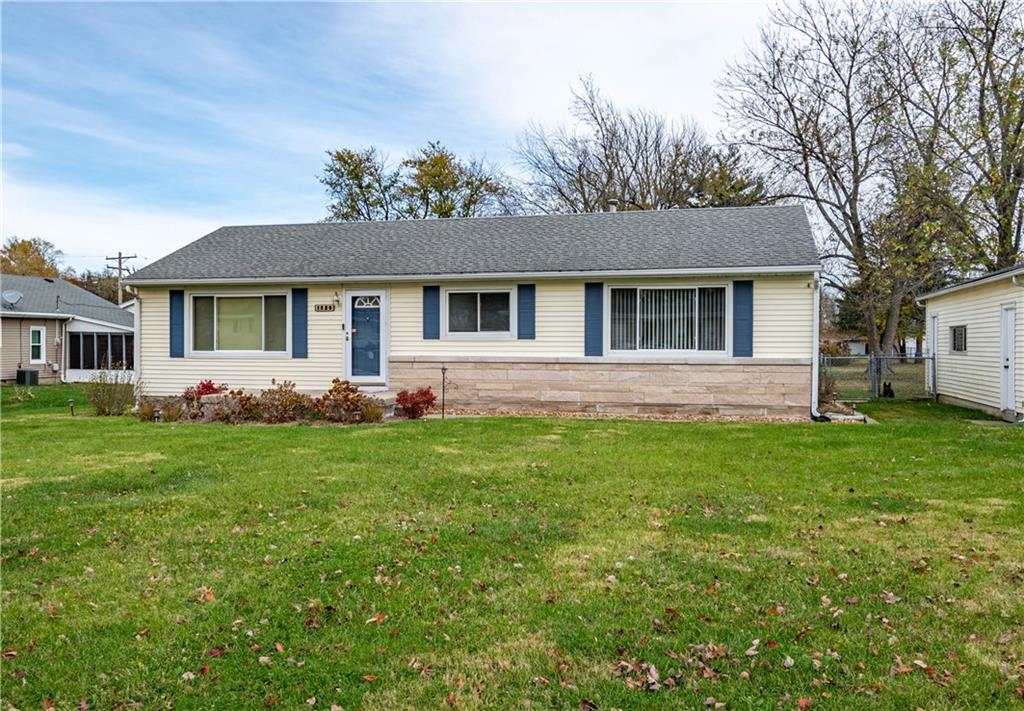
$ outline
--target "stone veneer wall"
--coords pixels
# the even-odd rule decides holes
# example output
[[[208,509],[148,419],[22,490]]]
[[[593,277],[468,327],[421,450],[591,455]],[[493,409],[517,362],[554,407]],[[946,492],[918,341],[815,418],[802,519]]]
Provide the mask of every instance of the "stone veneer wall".
[[[430,385],[440,397],[442,363],[448,367],[447,403],[449,407],[507,412],[584,412],[618,414],[697,414],[731,416],[809,416],[811,371],[810,360],[733,359],[728,362],[617,362],[588,360],[580,358],[478,358],[392,357],[389,362],[388,384],[390,392]]]

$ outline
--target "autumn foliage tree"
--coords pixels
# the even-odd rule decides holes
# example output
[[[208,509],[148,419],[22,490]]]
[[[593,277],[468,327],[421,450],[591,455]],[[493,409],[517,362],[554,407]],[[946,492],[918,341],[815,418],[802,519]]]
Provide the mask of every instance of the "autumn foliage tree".
[[[360,150],[345,148],[328,152],[328,158],[320,178],[330,198],[328,221],[359,221],[469,217],[505,213],[509,211],[504,180],[499,172],[478,159],[461,159],[438,142],[432,142],[397,164],[391,163],[381,151],[374,147]]]
[[[41,238],[23,239],[13,236],[5,241],[3,246],[0,250],[0,274],[52,277],[61,277],[66,272],[61,264],[62,252],[52,243]]]

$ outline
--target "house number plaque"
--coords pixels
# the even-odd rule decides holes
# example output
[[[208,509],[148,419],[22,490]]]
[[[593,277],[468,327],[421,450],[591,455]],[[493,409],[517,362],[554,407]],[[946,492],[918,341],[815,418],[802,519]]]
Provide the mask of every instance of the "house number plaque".
[[[314,304],[314,312],[331,312],[335,311],[335,304],[331,303],[325,303],[321,304]]]

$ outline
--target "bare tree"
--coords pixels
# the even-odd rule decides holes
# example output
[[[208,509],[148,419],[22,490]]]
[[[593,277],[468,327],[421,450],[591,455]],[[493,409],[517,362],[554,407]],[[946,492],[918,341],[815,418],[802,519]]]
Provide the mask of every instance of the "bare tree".
[[[839,262],[839,275],[833,275],[831,284],[842,291],[852,282],[868,297],[859,299],[868,347],[871,353],[891,352],[902,305],[911,288],[906,269],[892,270],[897,259],[904,268],[920,257],[919,245],[909,244],[895,226],[900,224],[893,211],[891,111],[896,92],[879,75],[879,54],[888,40],[887,7],[879,2],[824,3],[804,1],[774,9],[769,25],[762,31],[760,47],[751,51],[743,62],[731,67],[720,87],[721,98],[740,142],[756,151],[779,178],[792,186],[789,196],[810,201],[828,231],[825,253]]]
[[[545,212],[595,212],[606,208],[608,199],[616,199],[623,209],[653,210],[696,206],[761,204],[772,201],[761,176],[736,149],[722,149],[711,145],[704,133],[692,122],[673,123],[656,113],[642,110],[624,111],[602,96],[593,81],[587,77],[573,94],[572,113],[578,127],[573,129],[532,126],[519,138],[517,156],[529,174],[522,192],[522,203]]]
[[[906,130],[902,135],[914,145],[928,150],[923,155],[948,174],[961,208],[964,263],[960,269],[979,266],[990,271],[1012,265],[1020,258],[1024,220],[1024,6],[1020,0],[945,0],[924,6],[906,6],[903,21],[894,29],[889,76],[897,92]]]

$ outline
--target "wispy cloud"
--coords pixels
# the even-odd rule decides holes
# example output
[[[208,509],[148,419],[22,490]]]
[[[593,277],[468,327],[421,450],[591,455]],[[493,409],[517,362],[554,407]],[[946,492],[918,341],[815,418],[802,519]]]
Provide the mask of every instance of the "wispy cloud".
[[[457,151],[508,163],[517,134],[531,121],[556,122],[568,120],[569,89],[580,75],[592,74],[604,91],[619,102],[695,118],[712,132],[718,128],[713,81],[754,35],[764,4],[437,4],[179,3],[2,3],[4,233],[46,237],[69,252],[89,253],[85,243],[136,250],[152,259],[222,223],[315,220],[324,215],[324,195],[316,179],[327,148],[375,144],[397,158],[429,140],[441,140]]]

